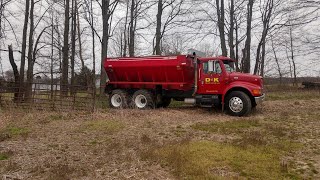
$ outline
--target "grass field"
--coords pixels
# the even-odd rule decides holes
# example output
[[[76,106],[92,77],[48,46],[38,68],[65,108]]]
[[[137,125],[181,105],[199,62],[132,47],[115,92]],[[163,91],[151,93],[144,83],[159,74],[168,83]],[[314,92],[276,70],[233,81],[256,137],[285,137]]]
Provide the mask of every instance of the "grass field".
[[[123,110],[101,109],[93,114],[86,112],[57,112],[12,110],[0,110],[0,178],[17,179],[162,179],[320,179],[320,91],[286,90],[285,92],[279,91],[269,92],[266,101],[247,117],[231,117],[218,110],[185,106],[175,102],[170,108],[144,111],[134,110]]]

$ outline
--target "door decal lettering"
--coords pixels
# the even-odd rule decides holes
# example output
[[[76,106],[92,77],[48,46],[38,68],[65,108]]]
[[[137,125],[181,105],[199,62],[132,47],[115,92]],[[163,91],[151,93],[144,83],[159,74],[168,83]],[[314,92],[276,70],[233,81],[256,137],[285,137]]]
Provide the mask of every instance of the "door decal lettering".
[[[205,84],[220,84],[219,78],[205,78]]]

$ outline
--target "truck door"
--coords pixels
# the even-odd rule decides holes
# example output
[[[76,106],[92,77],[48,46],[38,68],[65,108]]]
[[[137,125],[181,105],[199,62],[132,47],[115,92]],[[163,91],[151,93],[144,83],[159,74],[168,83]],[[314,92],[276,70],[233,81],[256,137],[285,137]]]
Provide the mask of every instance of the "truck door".
[[[212,60],[205,62],[201,63],[199,72],[200,78],[199,76],[198,87],[199,87],[198,92],[200,94],[222,94],[223,87],[224,85],[224,80],[221,66],[219,60]]]

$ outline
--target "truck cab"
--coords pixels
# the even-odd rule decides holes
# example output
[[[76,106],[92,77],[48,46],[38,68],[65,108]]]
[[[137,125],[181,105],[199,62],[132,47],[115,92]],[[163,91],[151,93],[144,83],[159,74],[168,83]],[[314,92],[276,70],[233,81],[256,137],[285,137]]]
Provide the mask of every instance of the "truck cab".
[[[223,107],[229,114],[239,116],[249,113],[252,108],[259,104],[263,101],[265,96],[263,93],[263,81],[262,77],[254,75],[236,72],[235,64],[234,60],[227,57],[217,57],[213,58],[198,58],[198,73],[199,75],[197,84],[197,88],[196,103],[201,106],[206,107],[214,106]]]

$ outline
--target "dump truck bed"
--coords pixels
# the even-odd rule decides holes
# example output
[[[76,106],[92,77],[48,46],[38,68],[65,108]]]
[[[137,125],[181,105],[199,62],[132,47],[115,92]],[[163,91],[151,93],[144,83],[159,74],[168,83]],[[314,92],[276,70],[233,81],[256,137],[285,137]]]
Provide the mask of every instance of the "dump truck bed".
[[[162,89],[175,90],[179,90],[188,91],[192,89],[194,84],[194,71],[193,58],[183,55],[177,56],[156,56],[146,57],[124,58],[107,58],[104,63],[104,67],[106,71],[109,78],[108,84],[112,84],[114,86],[118,88],[135,88],[139,89],[144,88],[148,89],[153,88],[157,86],[162,86]]]

